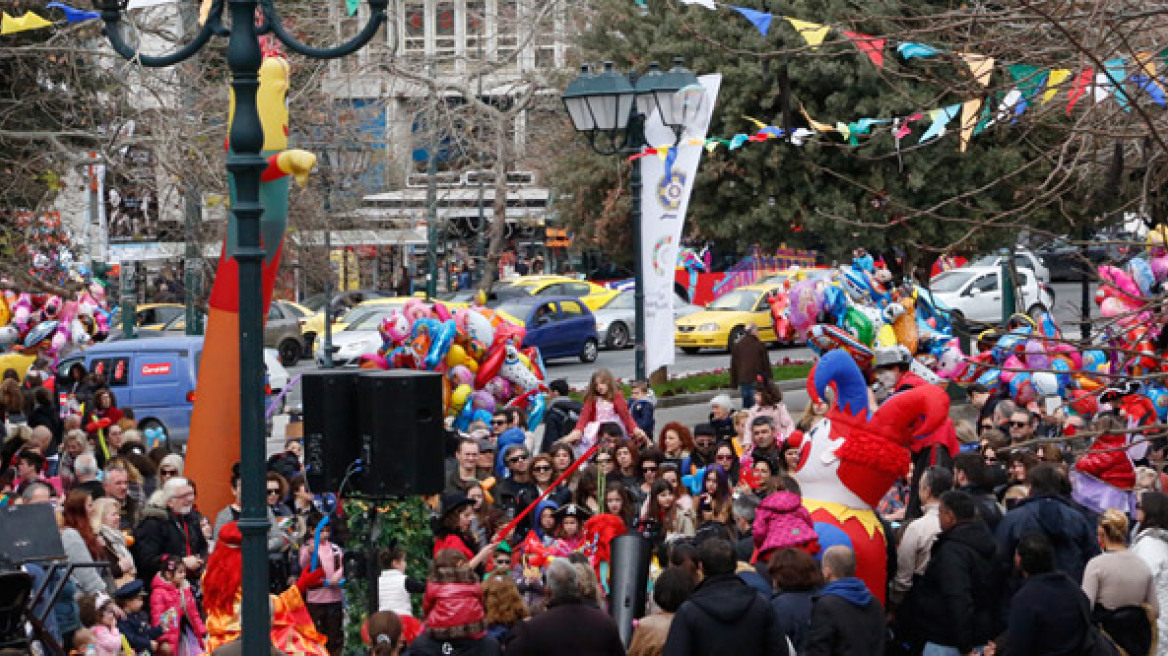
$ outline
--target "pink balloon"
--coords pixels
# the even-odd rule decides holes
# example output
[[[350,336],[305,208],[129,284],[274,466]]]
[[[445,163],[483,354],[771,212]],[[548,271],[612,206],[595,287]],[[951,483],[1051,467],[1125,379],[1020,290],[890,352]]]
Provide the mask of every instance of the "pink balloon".
[[[1111,318],[1126,312],[1128,308],[1122,300],[1114,296],[1108,296],[1101,301],[1100,306],[1100,312],[1104,317]]]
[[[816,320],[822,308],[822,299],[817,289],[815,281],[805,280],[794,283],[791,288],[789,294],[789,300],[788,317],[791,325],[802,333],[806,331]]]
[[[1031,340],[1027,342],[1025,349],[1026,365],[1032,369],[1043,370],[1049,368],[1050,359],[1046,352],[1044,344],[1038,340]]]
[[[1011,381],[1020,372],[1014,371],[1005,371],[1008,369],[1023,369],[1024,365],[1020,359],[1014,355],[1010,355],[1002,364],[1002,372],[999,379],[1002,383],[1008,385]]]

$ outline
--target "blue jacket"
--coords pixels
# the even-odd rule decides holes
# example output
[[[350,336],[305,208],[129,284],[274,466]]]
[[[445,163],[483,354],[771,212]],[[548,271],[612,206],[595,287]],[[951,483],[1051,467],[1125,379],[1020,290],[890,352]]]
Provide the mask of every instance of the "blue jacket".
[[[996,533],[998,551],[997,556],[1004,571],[1012,571],[1014,554],[1020,537],[1030,532],[1042,532],[1049,538],[1054,548],[1056,569],[1065,573],[1077,584],[1081,584],[1086,563],[1100,552],[1094,524],[1065,498],[1058,496],[1041,496],[1022,499],[1017,506],[1005,515],[999,524]]]
[[[655,420],[654,414],[655,410],[654,404],[647,399],[636,400],[630,399],[628,405],[630,413],[636,425],[644,431],[650,438],[654,434]]]
[[[118,628],[136,654],[151,650],[151,640],[156,640],[162,636],[163,632],[162,627],[151,627],[149,619],[143,611],[131,614],[127,614],[126,618],[118,621]]]
[[[504,478],[507,474],[504,458],[507,447],[513,444],[525,444],[526,440],[526,434],[522,428],[516,427],[505,430],[498,438],[496,446],[496,475]]]

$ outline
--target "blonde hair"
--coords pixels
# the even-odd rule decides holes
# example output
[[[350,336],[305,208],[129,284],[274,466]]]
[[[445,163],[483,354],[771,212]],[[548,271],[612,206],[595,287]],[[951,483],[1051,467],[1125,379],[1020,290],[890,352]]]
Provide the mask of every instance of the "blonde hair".
[[[961,420],[955,423],[954,427],[957,439],[962,443],[969,444],[973,444],[978,442],[978,437],[975,428],[971,422],[965,420]]]
[[[740,423],[744,425],[750,416],[750,412],[747,410],[739,410],[731,414],[732,420],[732,424],[735,428],[736,432],[738,430]]]
[[[117,500],[110,497],[101,497],[93,501],[92,508],[89,517],[92,528],[95,534],[99,534],[104,524],[103,519],[108,514],[110,509],[115,509],[120,511],[120,506]]]
[[[1102,532],[1105,539],[1110,542],[1118,544],[1126,544],[1127,542],[1129,527],[1129,521],[1125,514],[1117,509],[1109,508],[1101,516],[1099,520],[1099,528]]]

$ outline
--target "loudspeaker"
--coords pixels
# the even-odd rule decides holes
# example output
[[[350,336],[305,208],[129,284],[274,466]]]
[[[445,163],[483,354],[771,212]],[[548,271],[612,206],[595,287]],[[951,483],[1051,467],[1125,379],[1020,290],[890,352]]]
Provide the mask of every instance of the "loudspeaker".
[[[357,383],[360,373],[355,370],[323,370],[304,373],[301,381],[304,411],[304,462],[309,489],[317,493],[338,491],[350,465],[361,457],[361,443],[358,432],[357,421],[360,410],[357,403]]]
[[[626,647],[631,643],[633,631],[633,621],[643,616],[646,602],[646,593],[652,549],[650,541],[638,535],[626,534],[612,539],[610,544],[611,552],[610,613],[616,623],[621,640]]]
[[[357,489],[366,495],[378,497],[433,494],[440,493],[444,486],[444,442],[442,374],[407,370],[384,371],[366,371],[359,375],[357,396],[360,409],[358,423],[361,457],[367,465],[358,482]]]
[[[6,568],[31,562],[66,560],[66,556],[53,507],[48,504],[28,504],[26,505],[11,505],[0,509],[0,560]]]

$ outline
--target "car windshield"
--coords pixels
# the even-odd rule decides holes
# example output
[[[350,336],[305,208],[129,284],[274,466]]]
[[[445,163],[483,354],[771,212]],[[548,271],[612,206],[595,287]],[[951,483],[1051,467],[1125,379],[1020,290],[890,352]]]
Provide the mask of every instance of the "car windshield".
[[[707,306],[708,310],[735,311],[750,311],[753,309],[758,296],[758,292],[754,291],[735,290],[724,295]]]
[[[526,321],[527,315],[533,305],[529,302],[525,302],[521,300],[509,300],[501,303],[495,307],[495,311],[505,313],[516,320],[522,322]]]
[[[323,308],[327,295],[322,293],[313,295],[303,300],[300,304],[315,312],[319,311]]]
[[[929,287],[930,291],[937,293],[949,293],[956,292],[966,284],[974,274],[970,272],[956,271],[949,271],[940,274],[931,280]]]
[[[348,324],[345,329],[354,331],[365,330],[376,330],[382,319],[389,316],[396,308],[389,306],[380,306],[382,307],[364,308],[351,312],[352,318],[346,317]]]
[[[634,294],[626,292],[615,296],[602,307],[602,309],[611,310],[627,310],[634,309],[635,303]]]

